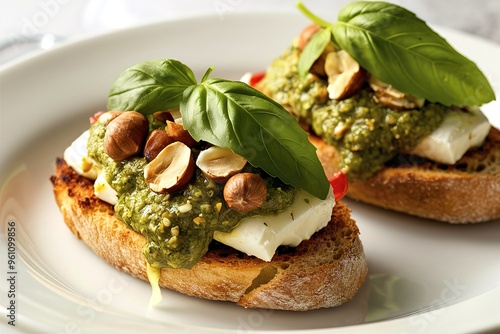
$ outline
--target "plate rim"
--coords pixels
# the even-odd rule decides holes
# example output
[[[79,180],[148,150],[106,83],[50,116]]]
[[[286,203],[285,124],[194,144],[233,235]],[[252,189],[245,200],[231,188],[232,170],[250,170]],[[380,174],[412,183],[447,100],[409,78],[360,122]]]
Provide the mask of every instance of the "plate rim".
[[[96,39],[111,38],[118,35],[126,34],[130,31],[140,29],[157,29],[161,26],[178,24],[178,22],[191,21],[194,19],[201,18],[209,19],[214,17],[214,14],[206,15],[196,15],[173,19],[164,20],[162,19],[151,22],[136,25],[123,29],[98,33],[94,33],[75,38],[64,42],[52,49],[35,51],[19,57],[0,66],[0,75],[6,72],[15,71],[26,63],[42,57],[50,57],[57,52],[64,52],[69,48],[76,48],[81,47],[86,43],[95,43]],[[467,33],[449,28],[437,27],[441,33],[441,31],[473,39],[500,50],[500,46],[486,39]],[[354,330],[366,330],[368,326],[373,326],[375,330],[379,325],[396,325],[398,328],[404,318],[397,319],[382,320],[378,322],[362,324],[350,326],[349,331]],[[500,318],[497,322],[492,319],[490,323],[483,322],[478,329],[483,330],[500,326]],[[500,295],[500,281],[498,286],[492,290],[470,299],[482,299],[491,292]],[[237,16],[246,17],[250,15],[257,15],[261,16],[266,14],[259,12],[252,13],[246,12],[244,13],[232,13],[231,16]],[[446,305],[441,309],[446,310],[452,310],[468,302],[468,300],[452,305]],[[322,331],[322,329],[316,330],[302,330],[295,333],[307,333],[312,332],[317,333]],[[291,15],[296,17],[291,13],[285,12],[278,14],[287,17]],[[275,333],[275,331],[258,331],[261,333]],[[277,14],[268,14],[269,18]],[[228,333],[233,333],[233,330],[229,330]],[[333,328],[327,330],[337,329],[339,328]],[[341,329],[346,330],[349,328],[342,328]]]

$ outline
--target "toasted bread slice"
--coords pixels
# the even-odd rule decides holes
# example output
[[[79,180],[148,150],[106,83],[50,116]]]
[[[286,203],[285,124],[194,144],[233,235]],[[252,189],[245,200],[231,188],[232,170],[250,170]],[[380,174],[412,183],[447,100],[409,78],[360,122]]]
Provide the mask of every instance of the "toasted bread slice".
[[[398,156],[368,180],[351,182],[347,196],[354,199],[381,207],[422,217],[452,223],[475,223],[493,220],[500,218],[500,133],[498,129],[492,128],[487,138],[481,147],[469,150],[455,165],[444,165],[413,156]],[[310,141],[318,148],[318,155],[327,175],[331,175],[338,170],[338,156],[334,147],[325,143],[321,138],[310,135]]]
[[[159,285],[185,294],[208,299],[230,301],[245,307],[290,310],[300,311],[337,306],[352,299],[367,275],[367,265],[356,222],[351,219],[349,208],[338,202],[333,211],[332,218],[328,226],[313,235],[311,239],[303,242],[297,247],[280,247],[270,263],[244,254],[226,246],[213,242],[209,251],[192,269],[180,269],[162,268]],[[115,217],[113,207],[94,196],[93,182],[79,175],[61,159],[57,159],[55,176],[50,177],[54,187],[55,197],[65,222],[74,235],[81,239],[98,255],[117,268],[134,276],[147,280],[146,261],[141,250],[146,240],[142,235],[132,230]]]
[[[357,180],[349,183],[348,197],[380,207],[421,217],[452,223],[476,223],[494,220],[500,218],[500,132],[493,128],[481,147],[469,150],[462,159],[452,165],[445,165],[411,155],[398,155],[371,177],[365,180]],[[314,75],[304,81],[297,81],[298,70],[296,65],[301,51],[295,45],[284,51],[277,59],[272,62],[266,71],[272,70],[276,77],[266,78],[254,84],[257,89],[280,103],[302,123],[305,130],[311,133],[310,140],[317,148],[317,153],[328,177],[339,170],[339,157],[335,148],[316,136],[311,129],[310,111],[314,109],[315,105],[321,106],[328,102],[329,96],[326,81]]]

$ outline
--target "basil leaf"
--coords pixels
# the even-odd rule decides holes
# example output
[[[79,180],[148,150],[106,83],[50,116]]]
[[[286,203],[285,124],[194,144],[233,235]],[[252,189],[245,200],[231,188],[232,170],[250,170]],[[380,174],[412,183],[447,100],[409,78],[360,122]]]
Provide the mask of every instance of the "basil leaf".
[[[253,166],[262,168],[271,176],[280,178],[284,182],[297,188],[301,188],[322,199],[326,198],[330,187],[324,171],[317,157],[315,148],[308,140],[308,136],[295,119],[280,105],[263,94],[244,83],[219,79],[208,79],[200,84],[188,87],[184,93],[180,106],[180,110],[184,126],[196,140],[203,140],[217,146],[230,148],[236,153],[246,158]]]
[[[442,38],[411,12],[399,6],[383,2],[359,1],[347,5],[339,12],[338,21],[333,28],[334,40],[366,69],[382,81],[390,84],[402,92],[446,105],[480,105],[495,99],[494,93],[486,78],[476,65],[455,50]]]
[[[179,61],[171,59],[159,59],[141,62],[131,67],[120,74],[113,84],[110,90],[108,100],[108,110],[114,110],[127,111],[134,110],[146,115],[148,115],[158,111],[178,108],[182,94],[187,87],[197,83],[196,79],[191,69]]]
[[[301,78],[305,78],[308,72],[314,63],[321,55],[330,41],[332,37],[332,32],[330,28],[324,28],[326,29],[321,29],[313,35],[309,41],[305,46],[300,55],[299,60],[297,65],[299,74]]]

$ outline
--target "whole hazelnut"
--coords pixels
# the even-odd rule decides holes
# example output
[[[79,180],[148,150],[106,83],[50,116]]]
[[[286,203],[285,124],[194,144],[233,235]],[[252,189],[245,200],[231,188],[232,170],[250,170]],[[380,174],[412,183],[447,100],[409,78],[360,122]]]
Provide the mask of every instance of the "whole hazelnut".
[[[244,213],[258,208],[263,204],[267,197],[267,189],[263,180],[259,175],[252,173],[240,173],[231,177],[224,186],[223,193],[224,198],[229,207],[237,212]]]
[[[135,111],[128,111],[122,113],[110,121],[107,126],[104,138],[104,148],[107,154],[115,161],[122,161],[140,153],[144,145],[149,129],[148,119],[143,115]]]

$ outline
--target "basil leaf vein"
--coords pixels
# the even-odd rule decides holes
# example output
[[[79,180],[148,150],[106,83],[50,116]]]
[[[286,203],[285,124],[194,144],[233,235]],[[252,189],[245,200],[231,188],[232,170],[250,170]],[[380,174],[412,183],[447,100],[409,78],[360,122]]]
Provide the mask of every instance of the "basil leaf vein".
[[[221,79],[209,79],[200,84],[188,87],[185,91],[180,106],[184,126],[196,140],[203,140],[217,146],[230,148],[236,153],[246,158],[253,166],[263,168],[270,176],[277,177],[298,189],[302,188],[318,198],[325,199],[328,193],[330,186],[323,169],[316,155],[316,149],[308,140],[306,132],[302,129],[296,120],[280,105],[263,94],[243,83]]]
[[[400,91],[446,105],[479,105],[495,100],[495,94],[484,75],[475,64],[451,47],[446,40],[433,31],[426,23],[407,10],[399,6],[383,2],[359,1],[347,5],[339,12],[338,21],[332,28],[335,41],[366,69],[382,81],[391,84]]]

